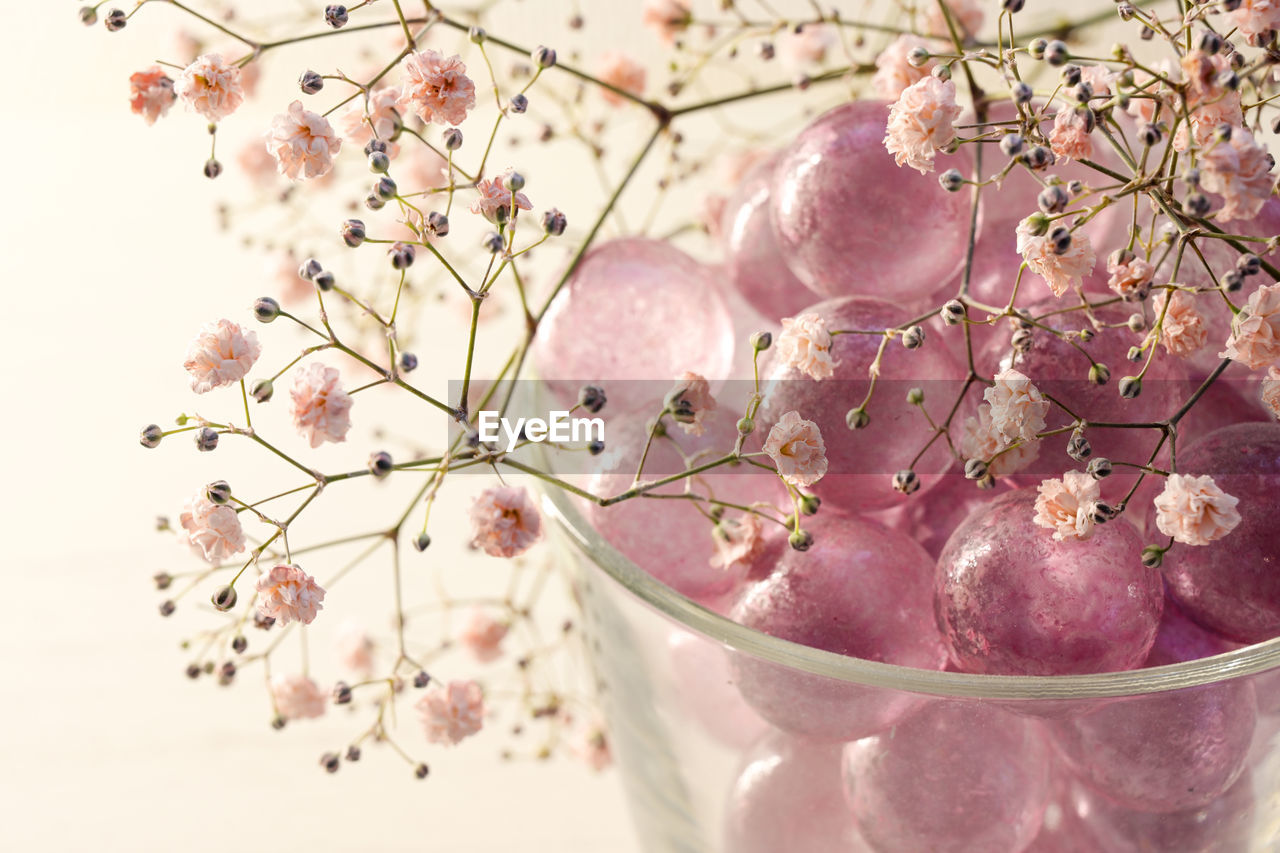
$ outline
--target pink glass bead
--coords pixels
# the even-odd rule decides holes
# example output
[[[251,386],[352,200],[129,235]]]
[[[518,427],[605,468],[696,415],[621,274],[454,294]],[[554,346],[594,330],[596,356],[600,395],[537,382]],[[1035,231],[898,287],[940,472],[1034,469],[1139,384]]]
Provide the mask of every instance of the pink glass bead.
[[[737,590],[752,566],[739,563],[728,569],[710,563],[717,550],[712,537],[713,525],[689,501],[636,497],[605,507],[586,503],[585,517],[611,545],[651,575],[682,594],[719,610],[719,600]],[[616,418],[607,422],[607,451],[599,457],[586,489],[596,496],[616,496],[631,488],[646,439],[645,417]],[[757,501],[776,503],[782,493],[777,475],[740,464],[703,473],[692,490],[706,497],[708,490],[718,499],[746,506]],[[732,411],[716,411],[703,437],[685,436],[677,426],[667,424],[686,454],[709,448],[723,453],[732,450],[735,433]],[[645,461],[643,481],[656,480],[684,471],[687,467],[670,440],[655,440]],[[786,532],[781,526],[767,520],[762,527],[769,543],[759,556],[760,563],[770,565],[786,542]],[[656,494],[683,494],[689,481],[686,477],[652,491]],[[727,518],[739,518],[738,510],[728,510]]]
[[[748,754],[733,788],[727,808],[724,851],[728,853],[857,853],[869,850],[859,836],[845,800],[841,776],[841,745],[802,740],[774,732],[765,736]]]
[[[760,738],[769,727],[743,699],[734,682],[725,649],[710,640],[680,629],[672,629],[667,642],[671,674],[675,684],[675,694],[685,712],[700,725],[705,734],[719,742],[737,749],[744,749]]]
[[[1114,671],[1135,668],[1143,662],[1155,638],[1164,600],[1159,571],[1144,567],[1138,558],[1144,542],[1132,525],[1120,517],[1096,528],[1091,539],[1080,541],[1054,541],[1049,530],[1033,524],[1036,491],[1025,489],[1003,495],[976,510],[951,536],[937,563],[936,611],[953,658],[965,671],[991,674],[1056,675]]]
[[[1245,853],[1257,849],[1251,846],[1255,801],[1250,774],[1245,773],[1225,792],[1206,805],[1170,812],[1153,812],[1128,809],[1081,785],[1076,786],[1073,799],[1077,814],[1084,818],[1097,839],[1097,846],[1092,849],[1110,853],[1146,853],[1150,851],[1175,851],[1179,853]]]
[[[1143,666],[1150,667],[1167,665],[1204,658],[1232,651],[1240,646],[1224,637],[1200,626],[1188,618],[1173,599],[1167,597],[1155,641]]]
[[[778,246],[770,216],[770,189],[774,168],[780,156],[775,154],[750,170],[727,203],[723,233],[726,275],[739,294],[774,325],[783,317],[793,316],[817,300],[814,293],[794,276]]]
[[[1123,807],[1143,811],[1169,812],[1203,807],[1227,791],[1243,771],[1256,722],[1254,687],[1244,678],[1217,684],[1102,703],[1095,710],[1049,724],[1052,738],[1065,762],[1081,779]]]
[[[888,732],[850,743],[845,750],[846,791],[859,831],[876,851],[928,851],[932,853],[973,853],[977,851],[1023,851],[1038,834],[1049,797],[1049,754],[1038,725],[981,702],[935,701]]]
[[[827,112],[803,130],[776,166],[772,188],[773,218],[778,245],[796,277],[822,296],[875,295],[906,303],[926,298],[943,288],[962,261],[968,235],[969,194],[947,192],[940,187],[937,175],[897,166],[883,144],[888,115],[888,103],[858,100]],[[962,148],[958,154],[938,156],[938,171],[953,167],[968,175],[971,171],[970,155]]]
[[[1144,378],[1141,393],[1136,399],[1122,399],[1117,388],[1121,377],[1138,374],[1142,365],[1127,361],[1128,348],[1140,342],[1140,337],[1123,327],[1105,329],[1087,343],[1074,342],[1078,347],[1044,331],[1035,332],[1032,348],[1027,353],[1013,354],[1006,336],[996,340],[986,359],[1010,366],[1028,376],[1042,393],[1053,397],[1081,417],[1091,421],[1113,423],[1154,422],[1169,417],[1195,390],[1180,360],[1161,354],[1153,360]],[[1086,432],[1094,457],[1145,464],[1159,437],[1155,429],[1092,428]],[[1045,477],[1057,477],[1074,463],[1064,454],[1068,436],[1062,435],[1043,440],[1038,458],[1020,473],[1023,482],[1037,482]],[[1079,311],[1045,317],[1043,324],[1059,330],[1081,330],[1087,323]],[[1104,500],[1114,491],[1116,501],[1132,483],[1133,475],[1117,466],[1116,473],[1103,484]],[[1090,358],[1109,367],[1113,378],[1102,387],[1088,382]],[[1104,323],[1124,323],[1131,311],[1111,306],[1093,312]],[[1045,420],[1049,430],[1072,422],[1070,416],[1054,405]],[[1039,315],[1065,307],[1056,300],[1034,306],[1032,315]]]
[[[828,515],[824,509],[808,527],[815,541],[807,552],[787,551],[770,576],[748,588],[732,613],[734,619],[747,627],[793,642],[844,655],[912,667],[940,670],[947,658],[932,615],[930,593],[933,561],[916,543],[871,521]],[[738,654],[732,660],[744,698],[766,719],[789,733],[825,739],[845,740],[880,731],[898,720],[917,701],[911,695],[820,678]]]
[[[1191,475],[1210,474],[1221,490],[1237,498],[1241,523],[1223,538],[1206,546],[1175,545],[1164,557],[1163,569],[1174,598],[1193,620],[1238,642],[1260,642],[1280,634],[1280,537],[1277,533],[1277,509],[1280,505],[1280,423],[1243,423],[1213,432],[1178,455],[1178,472]]]
[[[1100,843],[1093,829],[1078,810],[1074,797],[1074,789],[1078,787],[1071,775],[1055,767],[1051,779],[1051,798],[1045,810],[1040,831],[1023,853],[1114,853]]]
[[[650,390],[642,380],[667,382],[689,370],[714,381],[725,379],[732,364],[735,344],[729,311],[708,269],[666,242],[646,239],[620,239],[601,244],[585,256],[552,304],[535,337],[535,358],[539,376],[548,383],[559,400],[575,400],[581,384],[603,385],[613,409],[630,409]]]
[[[816,422],[824,440],[829,471],[812,489],[824,502],[845,511],[857,512],[887,508],[914,499],[892,489],[892,474],[905,467],[930,438],[932,430],[924,416],[905,400],[910,387],[920,387],[925,393],[925,407],[940,418],[960,390],[963,371],[943,345],[928,338],[921,349],[907,351],[898,340],[888,343],[881,362],[881,374],[868,410],[870,425],[852,432],[845,421],[849,410],[863,401],[870,383],[867,372],[874,360],[881,338],[870,334],[842,334],[834,337],[831,352],[835,363],[834,376],[818,381],[782,363],[775,355],[767,368],[766,401],[757,420],[761,437],[786,412],[795,410],[804,418]],[[867,297],[848,297],[820,303],[807,310],[822,315],[830,331],[894,328],[911,317],[899,306]],[[914,468],[927,489],[953,462],[941,441],[935,443]]]

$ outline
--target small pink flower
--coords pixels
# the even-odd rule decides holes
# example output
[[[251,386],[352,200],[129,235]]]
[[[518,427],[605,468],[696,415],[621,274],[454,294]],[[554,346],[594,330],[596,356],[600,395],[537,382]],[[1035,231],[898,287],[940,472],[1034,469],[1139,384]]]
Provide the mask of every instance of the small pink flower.
[[[318,447],[325,441],[337,443],[344,441],[350,426],[350,412],[353,400],[341,387],[339,370],[314,362],[307,367],[296,371],[291,392],[294,424],[299,433],[308,440],[312,448]]]
[[[1034,441],[1045,428],[1045,417],[1049,409],[1049,403],[1028,377],[1016,370],[1007,368],[1003,370],[994,377],[994,385],[984,390],[984,399],[990,407],[991,426],[1007,445],[1020,441]]]
[[[245,536],[236,511],[229,506],[215,504],[202,494],[186,501],[180,517],[180,524],[190,545],[210,563],[219,563],[245,550]]]
[[[1272,194],[1275,186],[1275,176],[1271,174],[1271,163],[1265,148],[1257,143],[1249,130],[1233,126],[1230,139],[1216,144],[1202,153],[1200,164],[1203,188],[1223,196],[1224,204],[1219,216],[1226,219],[1249,219],[1255,217]]]
[[[1128,301],[1141,301],[1147,296],[1155,273],[1154,267],[1146,261],[1136,256],[1124,261],[1124,255],[1118,252],[1108,257],[1107,268],[1109,275],[1108,286],[1120,296]]]
[[[705,431],[704,421],[716,408],[716,402],[711,393],[709,384],[705,378],[698,374],[690,372],[686,372],[676,379],[676,383],[666,397],[665,404],[672,412],[673,417],[686,434],[703,435]]]
[[[459,56],[446,57],[430,49],[412,53],[404,60],[404,79],[398,105],[413,111],[426,123],[460,125],[476,103],[474,82],[466,75],[466,67]]]
[[[1275,0],[1243,0],[1234,10],[1228,13],[1240,33],[1247,38],[1265,37],[1271,30],[1280,30],[1280,3]]]
[[[1267,376],[1261,381],[1259,392],[1260,400],[1270,411],[1275,418],[1280,419],[1280,370],[1275,367],[1269,367]]]
[[[1173,95],[1164,83],[1155,81],[1159,78],[1137,68],[1134,72],[1134,81],[1136,92],[1142,95],[1131,98],[1127,112],[1144,123],[1151,123],[1155,120],[1157,108],[1168,105]],[[1156,69],[1172,79],[1172,70],[1168,61],[1164,60],[1156,65]]]
[[[1039,440],[1027,441],[1011,445],[992,423],[991,406],[985,403],[979,406],[977,415],[968,417],[963,424],[957,447],[966,460],[974,459],[986,462],[991,476],[997,478],[1006,477],[1024,468],[1038,457]]]
[[[339,151],[341,143],[327,119],[317,113],[305,110],[300,100],[290,103],[287,113],[275,116],[266,143],[267,149],[276,160],[279,173],[293,180],[317,178],[326,174],[333,168],[333,158]]]
[[[1067,251],[1060,255],[1054,252],[1052,243],[1048,236],[1036,236],[1030,224],[1025,220],[1017,226],[1017,249],[1027,263],[1029,269],[1043,279],[1055,296],[1061,297],[1069,288],[1081,286],[1084,277],[1092,271],[1095,263],[1094,251],[1087,235],[1080,231],[1073,232],[1071,244]]]
[[[1115,82],[1120,76],[1118,72],[1110,71],[1102,65],[1086,65],[1081,68],[1081,81],[1089,84],[1094,96],[1110,96]]]
[[[980,0],[946,0],[946,4],[962,35],[970,37],[976,36],[984,20],[985,16]],[[950,40],[950,32],[937,1],[928,5],[927,22],[927,29],[930,34],[939,38]]]
[[[738,519],[723,519],[713,527],[712,537],[717,550],[709,562],[713,567],[729,569],[737,565],[750,565],[762,553],[764,541],[760,517],[754,513],[745,513]]]
[[[220,54],[207,54],[197,58],[185,69],[175,85],[176,94],[192,109],[211,122],[217,122],[234,112],[245,99],[240,67],[225,61]]]
[[[177,97],[174,88],[174,81],[158,66],[152,66],[149,70],[132,74],[129,79],[131,90],[130,104],[132,112],[143,116],[148,125],[154,124],[157,119],[165,115],[176,101]]]
[[[1093,533],[1094,522],[1092,518],[1093,505],[1100,499],[1099,482],[1087,473],[1072,470],[1065,473],[1062,480],[1051,479],[1043,481],[1039,486],[1033,521],[1038,525],[1053,531],[1053,538],[1058,541],[1089,539]]]
[[[1223,492],[1210,476],[1187,476],[1174,473],[1167,478],[1164,490],[1155,499],[1155,523],[1160,532],[1183,544],[1202,547],[1227,535],[1240,523],[1241,517],[1236,508],[1238,499]]]
[[[1225,351],[1219,353],[1219,357],[1232,359],[1256,370],[1272,365],[1280,361],[1280,284],[1261,286],[1251,294],[1240,314],[1234,319],[1232,332],[1227,342]]]
[[[367,677],[373,671],[375,646],[368,634],[361,626],[352,622],[345,622],[339,629],[335,643],[338,662],[347,669],[363,677]]]
[[[191,376],[190,384],[193,391],[200,394],[207,393],[215,388],[233,384],[244,378],[260,355],[261,349],[255,332],[243,330],[237,323],[224,319],[211,324],[206,324],[189,346],[184,367]]]
[[[596,76],[602,81],[622,91],[638,97],[643,96],[646,82],[646,72],[643,66],[624,54],[617,52],[610,52],[603,55],[598,64]],[[602,88],[600,92],[605,101],[612,106],[619,106],[627,102],[626,98],[614,91]]]
[[[1223,52],[1209,54],[1199,48],[1186,52],[1180,60],[1180,65],[1186,86],[1188,108],[1194,109],[1212,101],[1216,101],[1227,95],[1228,91],[1218,79],[1219,75],[1230,68],[1230,60]]]
[[[1172,354],[1181,358],[1186,358],[1198,351],[1205,345],[1207,338],[1207,329],[1201,314],[1196,310],[1194,294],[1175,289],[1169,297],[1163,292],[1157,294],[1153,300],[1153,309],[1156,317],[1160,318],[1163,311],[1164,318],[1161,324],[1160,343]],[[1166,311],[1165,301],[1169,303]]]
[[[955,136],[953,123],[962,111],[956,103],[956,91],[954,83],[929,75],[906,88],[891,108],[884,140],[885,147],[899,166],[907,165],[924,174],[934,170],[935,154],[951,143]]]
[[[1173,138],[1173,147],[1177,152],[1187,152],[1193,138],[1195,146],[1202,148],[1208,147],[1213,143],[1216,130],[1220,125],[1230,125],[1234,128],[1243,125],[1243,115],[1238,92],[1233,92],[1222,99],[1199,106],[1190,113],[1189,134],[1187,121],[1180,124]]]
[[[479,662],[491,662],[502,655],[501,645],[509,630],[509,623],[497,620],[481,609],[474,609],[459,635],[459,641]]]
[[[838,36],[830,25],[810,23],[804,25],[799,32],[788,31],[782,40],[781,46],[785,57],[792,66],[816,66],[823,63],[832,49],[839,44]]]
[[[339,119],[343,139],[362,148],[374,138],[387,143],[389,156],[393,158],[398,155],[399,145],[391,141],[393,136],[401,125],[401,119],[397,107],[400,94],[394,87],[385,86],[370,94],[367,103],[358,103],[349,108]]]
[[[315,579],[296,565],[276,565],[269,571],[260,575],[256,582],[258,596],[257,611],[262,617],[274,619],[282,626],[294,621],[308,625],[316,618],[318,611],[323,609],[322,603],[326,591],[316,583]]]
[[[479,732],[483,726],[484,705],[482,688],[476,681],[452,681],[446,686],[437,683],[433,684],[416,704],[428,741],[435,744],[454,745],[462,740]]]
[[[276,709],[280,716],[287,720],[294,720],[320,717],[325,713],[328,703],[328,697],[312,679],[302,675],[275,674],[271,678],[270,687]]]
[[[663,42],[669,45],[673,43],[677,35],[688,27],[692,17],[690,7],[686,0],[646,0],[643,9],[643,20],[645,25],[656,31]]]
[[[1048,137],[1051,149],[1056,156],[1063,159],[1081,160],[1091,158],[1093,153],[1093,148],[1090,136],[1093,126],[1091,115],[1087,110],[1061,107],[1055,116],[1054,126]]]
[[[531,201],[521,192],[512,192],[507,185],[509,177],[513,174],[513,169],[508,169],[503,174],[490,179],[481,180],[476,187],[479,196],[471,202],[470,211],[481,215],[495,224],[505,223],[511,219],[513,198],[516,209],[531,210]]]
[[[930,74],[931,70],[937,63],[936,59],[931,58],[923,65],[919,67],[912,66],[908,60],[909,53],[917,47],[927,49],[930,45],[925,39],[909,34],[902,34],[890,43],[875,61],[877,70],[872,79],[872,86],[877,96],[887,101],[897,100],[904,90]]]
[[[485,490],[473,502],[470,512],[473,546],[481,548],[488,555],[498,557],[513,557],[528,551],[542,536],[541,515],[525,487],[493,486]]]
[[[818,313],[805,313],[793,318],[782,318],[781,323],[783,328],[776,345],[778,356],[785,365],[805,373],[816,380],[832,377],[835,363],[831,355],[832,339],[824,319]]]
[[[827,473],[828,463],[825,454],[825,446],[817,424],[801,418],[797,411],[789,411],[771,428],[762,450],[775,462],[777,472],[783,480],[794,486],[808,487],[819,481]]]
[[[601,721],[595,717],[577,725],[568,741],[570,752],[595,772],[600,772],[612,765],[613,760],[606,731]]]

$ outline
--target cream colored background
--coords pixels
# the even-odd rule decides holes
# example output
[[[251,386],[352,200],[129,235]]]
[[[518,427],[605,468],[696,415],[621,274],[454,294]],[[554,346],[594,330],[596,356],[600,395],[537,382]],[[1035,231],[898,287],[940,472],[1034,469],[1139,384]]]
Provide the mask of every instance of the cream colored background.
[[[127,110],[127,76],[159,56],[175,14],[159,7],[120,34],[79,26],[75,1],[6,4],[0,51],[10,95],[1,141],[4,197],[0,279],[3,283],[0,517],[4,535],[3,615],[0,621],[0,850],[213,850],[634,851],[616,772],[597,777],[575,762],[498,764],[499,737],[483,735],[456,751],[429,750],[406,725],[401,736],[432,764],[432,778],[417,783],[399,760],[367,748],[365,761],[328,777],[315,761],[351,731],[325,722],[272,732],[257,679],[228,690],[181,676],[188,657],[176,647],[186,607],[170,622],[159,618],[149,576],[160,568],[191,567],[169,539],[151,533],[152,519],[234,460],[229,449],[197,457],[186,442],[151,453],[137,446],[137,429],[193,406],[179,367],[187,341],[202,322],[223,315],[247,320],[244,308],[264,289],[261,259],[214,232],[212,206],[221,188],[198,174],[207,142],[200,121],[178,109],[152,129]],[[527,2],[512,27],[562,28],[568,3]],[[437,537],[433,558],[443,563],[462,556],[461,535]],[[636,21],[596,20],[600,32],[634,32]],[[285,61],[274,68],[287,79],[299,71]],[[281,0],[280,7],[322,7]]]

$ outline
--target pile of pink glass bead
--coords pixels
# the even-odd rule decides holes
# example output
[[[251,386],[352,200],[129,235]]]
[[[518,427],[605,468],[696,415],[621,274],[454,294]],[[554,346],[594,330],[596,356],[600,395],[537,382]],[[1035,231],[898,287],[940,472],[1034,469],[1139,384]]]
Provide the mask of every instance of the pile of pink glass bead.
[[[970,247],[970,196],[895,162],[884,146],[888,104],[861,100],[821,115],[783,150],[760,156],[729,199],[721,223],[722,265],[702,265],[662,241],[624,240],[598,245],[575,272],[538,339],[539,370],[564,392],[587,380],[609,393],[608,439],[589,491],[602,498],[732,449],[757,454],[770,427],[792,410],[816,424],[825,442],[827,474],[807,489],[786,488],[768,465],[723,466],[606,507],[585,504],[591,522],[622,553],[671,588],[755,630],[826,651],[909,667],[995,675],[1059,676],[1131,670],[1193,660],[1280,636],[1280,426],[1260,398],[1260,376],[1232,362],[1177,423],[1176,472],[1204,477],[1236,501],[1229,533],[1197,545],[1171,546],[1154,505],[1174,461],[1156,429],[1071,426],[1075,419],[1105,424],[1161,422],[1180,409],[1218,366],[1231,314],[1201,297],[1209,343],[1187,358],[1160,352],[1143,375],[1142,394],[1122,396],[1095,366],[1120,370],[1151,324],[1152,304],[1114,299],[1101,261],[1063,298],[1022,267],[1014,232],[1045,186],[1025,168],[983,191]],[[940,699],[831,681],[721,650],[677,631],[670,646],[671,668],[690,698],[690,714],[718,738],[745,751],[727,809],[725,851],[1251,851],[1255,804],[1249,749],[1280,728],[1280,695],[1271,677],[1240,678],[1189,690],[1115,699],[1046,702]],[[966,458],[963,424],[981,423],[984,386],[1010,369],[1052,401],[1033,453],[998,469],[997,459]],[[702,430],[651,435],[662,403],[641,380],[666,380],[687,372],[711,378],[722,399]],[[814,314],[829,331],[828,373],[819,379],[776,351],[789,322]],[[1107,207],[1082,228],[1100,258],[1126,243],[1129,227]],[[1087,536],[1046,527],[1041,506],[1058,492],[1079,502]],[[734,551],[748,509],[780,504],[793,511]],[[1254,219],[1218,223],[1231,233],[1274,236],[1280,202],[1272,198]],[[763,401],[748,431],[737,420],[735,388],[753,390],[757,364]],[[1066,182],[1098,179],[1077,163],[1049,167]],[[974,168],[968,147],[941,159],[967,176]],[[1022,310],[996,322],[974,303]],[[1242,294],[1274,283],[1255,273]],[[954,307],[971,250],[964,304]],[[715,501],[667,499],[694,493]]]

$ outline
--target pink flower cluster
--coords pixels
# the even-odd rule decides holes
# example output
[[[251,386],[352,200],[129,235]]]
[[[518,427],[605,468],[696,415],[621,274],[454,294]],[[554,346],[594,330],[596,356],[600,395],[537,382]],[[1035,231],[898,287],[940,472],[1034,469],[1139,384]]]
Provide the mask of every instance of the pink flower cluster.
[[[470,513],[473,546],[481,549],[488,555],[498,557],[513,557],[525,552],[542,538],[542,520],[539,512],[525,487],[495,486],[487,489],[473,501]]]
[[[617,52],[610,52],[603,55],[599,61],[596,74],[600,80],[619,90],[639,97],[643,96],[646,82],[646,72],[644,66],[624,54]],[[620,106],[628,100],[617,92],[607,89],[601,89],[601,95],[607,103],[613,106]]]
[[[954,121],[962,111],[956,100],[955,83],[929,75],[906,88],[890,110],[884,144],[899,166],[907,165],[923,174],[934,170],[935,153],[946,148],[955,138]]]
[[[199,394],[207,393],[215,388],[233,384],[244,378],[260,356],[261,350],[256,334],[227,319],[223,319],[211,324],[206,324],[189,346],[184,367],[190,375],[191,390]]]
[[[446,745],[455,745],[462,740],[479,732],[483,724],[484,708],[483,691],[476,681],[452,681],[447,686],[437,683],[431,686],[416,705],[428,742]]]
[[[1062,479],[1047,479],[1039,485],[1033,520],[1038,525],[1053,531],[1054,540],[1084,540],[1092,537],[1094,525],[1093,510],[1100,497],[1099,483],[1088,473],[1072,470],[1065,472]]]
[[[509,221],[513,212],[512,208],[513,202],[516,209],[523,210],[532,210],[531,201],[523,193],[513,191],[508,187],[513,170],[508,168],[504,173],[493,178],[481,180],[476,187],[478,195],[471,203],[469,211],[483,216],[490,221],[497,224]]]
[[[280,716],[287,720],[295,720],[320,717],[326,712],[328,697],[315,681],[303,675],[291,674],[276,674],[271,677],[270,687],[275,707]]]
[[[309,625],[323,607],[325,592],[312,577],[296,565],[277,565],[258,577],[255,588],[258,594],[257,611],[262,617],[275,619],[282,626],[294,621]]]
[[[672,411],[672,417],[686,434],[703,435],[705,431],[705,420],[716,408],[716,402],[711,393],[708,381],[700,375],[692,372],[686,372],[676,379],[676,383],[666,397],[666,404]]]
[[[175,85],[175,92],[190,108],[211,122],[218,122],[232,113],[242,104],[245,94],[241,78],[242,74],[240,67],[227,62],[220,54],[208,54],[199,57],[186,68]]]
[[[801,418],[797,411],[788,411],[770,429],[762,450],[775,462],[777,472],[782,479],[793,486],[808,487],[819,481],[827,472],[828,464],[825,453],[825,444],[816,423]]]
[[[343,442],[350,428],[350,413],[352,398],[341,388],[339,371],[319,363],[313,363],[295,373],[291,395],[293,407],[292,413],[296,430],[315,448],[326,442]]]
[[[466,67],[459,56],[446,57],[430,49],[411,53],[403,62],[404,78],[398,103],[402,108],[413,111],[423,122],[457,126],[462,123],[476,102],[474,82],[466,75]]]
[[[473,610],[459,635],[459,642],[480,662],[490,662],[500,657],[502,653],[501,645],[510,628],[509,623],[496,619],[484,610],[478,608]]]
[[[202,494],[187,500],[179,520],[188,542],[209,563],[219,563],[245,550],[245,537],[238,515],[234,509],[228,506],[215,504]]]
[[[835,363],[831,354],[832,340],[825,321],[820,314],[809,312],[790,318],[781,318],[782,331],[776,343],[778,357],[784,365],[800,371],[818,381],[833,376]]]
[[[311,179],[325,175],[333,168],[333,159],[342,145],[327,119],[317,113],[305,109],[300,101],[294,100],[286,113],[275,116],[266,143],[267,149],[275,159],[279,173],[293,180]]]
[[[130,102],[132,112],[143,116],[149,126],[167,113],[177,99],[173,80],[158,66],[153,66],[146,71],[134,73],[130,78],[131,95]]]
[[[1067,251],[1060,254],[1055,251],[1053,242],[1048,235],[1037,236],[1030,222],[1025,220],[1017,226],[1017,250],[1025,260],[1029,269],[1043,279],[1055,296],[1060,297],[1069,289],[1081,287],[1084,277],[1092,271],[1096,260],[1093,248],[1087,235],[1080,231],[1074,233]]]
[[[713,567],[729,569],[738,565],[750,565],[763,551],[764,541],[761,521],[759,516],[753,513],[742,514],[740,519],[723,519],[714,526],[712,535],[716,550],[710,561]]]
[[[1204,546],[1226,535],[1240,523],[1241,517],[1236,509],[1238,499],[1223,492],[1209,475],[1191,476],[1172,474],[1166,480],[1165,488],[1155,500],[1155,523],[1160,532],[1183,544],[1195,546]]]

